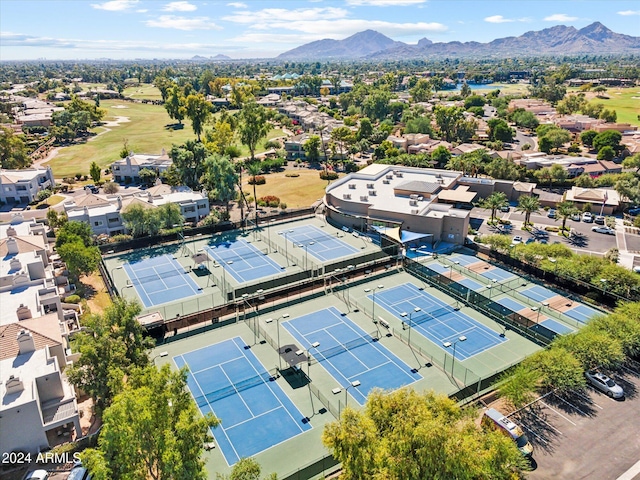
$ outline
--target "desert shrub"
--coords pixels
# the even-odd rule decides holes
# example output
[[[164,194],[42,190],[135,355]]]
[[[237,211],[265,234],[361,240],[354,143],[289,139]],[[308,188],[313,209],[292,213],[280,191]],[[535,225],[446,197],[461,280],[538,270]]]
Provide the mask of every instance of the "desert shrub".
[[[299,173],[295,172],[289,172],[284,175],[287,177],[299,177],[300,175]]]
[[[334,180],[338,179],[338,173],[337,173],[333,171],[321,171],[319,175],[322,180]]]
[[[287,208],[287,204],[283,202],[282,201],[279,205],[279,208],[283,210],[285,210]]]
[[[76,294],[68,296],[64,300],[64,302],[67,303],[77,304],[81,301],[81,297],[78,295],[74,295]]]
[[[250,177],[248,183],[251,185],[261,185],[266,184],[266,178],[262,175],[257,175],[254,177]]]

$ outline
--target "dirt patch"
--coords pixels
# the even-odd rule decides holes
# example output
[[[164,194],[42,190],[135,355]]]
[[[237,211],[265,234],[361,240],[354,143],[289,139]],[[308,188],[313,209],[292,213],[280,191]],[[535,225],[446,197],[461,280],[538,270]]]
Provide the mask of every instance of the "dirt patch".
[[[107,292],[106,286],[102,277],[97,273],[95,273],[90,276],[86,276],[81,279],[82,289],[82,298],[86,300],[91,313],[98,314],[102,313],[106,307],[112,302]]]
[[[120,125],[120,123],[130,122],[130,118],[129,117],[121,116],[116,116],[114,120],[103,122],[102,126],[105,127],[115,127]]]
[[[123,105],[115,105],[110,108],[121,109],[126,109],[130,107]]]

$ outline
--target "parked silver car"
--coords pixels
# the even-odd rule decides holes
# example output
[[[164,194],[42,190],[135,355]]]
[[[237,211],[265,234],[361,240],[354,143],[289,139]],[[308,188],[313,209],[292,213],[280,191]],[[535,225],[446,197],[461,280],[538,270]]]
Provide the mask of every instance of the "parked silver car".
[[[616,383],[616,382],[606,375],[597,371],[591,370],[586,372],[585,373],[585,377],[590,384],[610,397],[615,398],[620,398],[624,397],[624,389]]]

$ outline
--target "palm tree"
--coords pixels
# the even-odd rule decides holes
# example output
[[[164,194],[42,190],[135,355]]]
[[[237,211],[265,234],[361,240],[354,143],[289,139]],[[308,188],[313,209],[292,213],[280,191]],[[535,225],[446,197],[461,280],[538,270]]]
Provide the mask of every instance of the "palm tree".
[[[524,195],[519,198],[518,205],[515,212],[520,212],[525,214],[525,228],[530,222],[530,217],[532,213],[537,213],[540,208],[540,204],[539,197],[527,195]]]
[[[562,219],[562,225],[561,230],[564,232],[566,224],[566,220],[572,215],[579,212],[578,208],[577,208],[573,202],[567,201],[563,201],[556,205],[557,216]]]
[[[262,170],[262,168],[259,161],[255,161],[247,164],[247,171],[252,178],[253,188],[255,207],[255,213],[256,229],[258,224],[258,207],[256,191],[256,176],[260,174]]]
[[[496,211],[502,207],[508,205],[508,201],[506,195],[502,192],[496,192],[491,195],[483,199],[479,204],[480,208],[489,209],[491,210],[491,222],[493,222],[496,217]]]

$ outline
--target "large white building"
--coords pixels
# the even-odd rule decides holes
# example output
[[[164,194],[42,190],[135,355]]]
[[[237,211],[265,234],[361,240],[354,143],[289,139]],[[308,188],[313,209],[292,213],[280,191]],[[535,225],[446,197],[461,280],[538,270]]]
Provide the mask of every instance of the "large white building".
[[[466,237],[469,223],[470,211],[455,206],[468,206],[478,196],[469,186],[460,184],[462,172],[373,164],[332,183],[327,189],[324,200],[328,217],[341,225],[363,231],[372,226],[400,227],[401,231],[424,234],[431,237],[433,244],[440,241],[462,244]]]
[[[131,194],[104,195],[88,194],[84,196],[75,197],[64,203],[64,208],[69,220],[87,222],[91,227],[93,232],[98,235],[102,234],[113,235],[127,232],[121,213],[132,205],[139,205],[145,208],[154,208],[169,203],[173,203],[179,206],[186,223],[196,223],[210,213],[210,208],[208,198],[205,194],[193,191],[187,187],[172,187],[164,184],[160,184],[143,191]]]
[[[55,182],[51,168],[30,168],[18,170],[14,170],[0,169],[0,202],[7,204],[30,203],[36,200],[38,192],[47,189],[53,189]]]
[[[76,305],[64,303],[61,297],[72,292],[66,278],[60,274],[64,268],[55,268],[57,260],[51,253],[44,225],[27,221],[17,214],[10,224],[0,224],[0,452],[23,451],[34,452],[81,435],[78,408],[73,387],[68,382],[63,372],[68,362],[69,333],[79,328],[77,313],[80,308]]]

